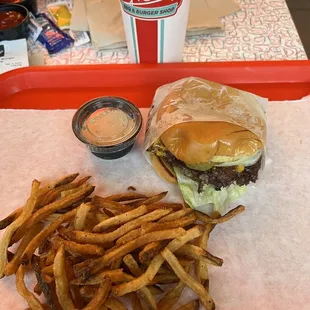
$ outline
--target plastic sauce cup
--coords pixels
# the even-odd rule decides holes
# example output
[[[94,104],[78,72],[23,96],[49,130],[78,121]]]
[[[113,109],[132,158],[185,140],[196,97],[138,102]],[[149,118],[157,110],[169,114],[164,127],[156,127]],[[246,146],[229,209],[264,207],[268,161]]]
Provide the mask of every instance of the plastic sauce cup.
[[[72,129],[77,138],[87,146],[94,155],[103,159],[117,159],[127,154],[132,148],[136,140],[138,134],[142,126],[142,116],[140,110],[130,102],[122,98],[114,97],[101,97],[89,101],[79,108],[75,114],[72,121]]]

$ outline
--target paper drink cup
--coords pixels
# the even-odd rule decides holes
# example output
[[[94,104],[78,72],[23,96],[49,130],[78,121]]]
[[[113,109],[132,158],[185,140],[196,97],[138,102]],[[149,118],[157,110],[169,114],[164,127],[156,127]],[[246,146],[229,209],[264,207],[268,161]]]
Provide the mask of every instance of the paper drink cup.
[[[189,9],[190,0],[120,0],[122,14],[129,54],[131,62],[136,63],[152,63],[175,62],[181,62],[183,54]]]

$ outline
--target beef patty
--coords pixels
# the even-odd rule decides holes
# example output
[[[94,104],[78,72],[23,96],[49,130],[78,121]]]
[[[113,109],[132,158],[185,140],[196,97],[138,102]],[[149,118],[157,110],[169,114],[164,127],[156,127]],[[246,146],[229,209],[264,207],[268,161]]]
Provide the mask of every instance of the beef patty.
[[[245,167],[242,172],[237,172],[236,166],[224,167],[214,167],[206,171],[200,171],[192,169],[186,166],[183,162],[179,160],[167,150],[164,155],[159,158],[164,161],[170,166],[176,167],[180,169],[183,174],[193,180],[198,182],[198,192],[201,193],[205,184],[213,185],[216,190],[219,190],[223,187],[227,187],[232,184],[243,185],[247,185],[251,182],[256,182],[258,177],[258,173],[261,167],[262,161],[262,156],[254,165]]]

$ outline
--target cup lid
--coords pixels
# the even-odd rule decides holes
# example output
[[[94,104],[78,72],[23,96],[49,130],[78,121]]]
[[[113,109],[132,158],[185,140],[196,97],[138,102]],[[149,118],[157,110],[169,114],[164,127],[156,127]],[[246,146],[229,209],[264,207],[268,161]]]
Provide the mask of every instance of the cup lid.
[[[122,98],[114,97],[101,97],[92,100],[84,104],[75,114],[72,121],[72,127],[77,138],[86,144],[98,147],[109,147],[122,144],[134,137],[139,133],[142,125],[142,118],[141,113],[138,108],[128,101]]]

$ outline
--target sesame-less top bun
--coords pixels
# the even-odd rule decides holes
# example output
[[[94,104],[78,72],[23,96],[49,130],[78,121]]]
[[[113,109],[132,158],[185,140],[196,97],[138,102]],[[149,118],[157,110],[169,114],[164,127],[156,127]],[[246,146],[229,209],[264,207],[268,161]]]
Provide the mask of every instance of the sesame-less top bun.
[[[210,162],[217,163],[230,162],[234,162],[249,158],[259,151],[263,149],[263,144],[254,133],[237,125],[225,122],[187,122],[172,126],[163,133],[160,138],[165,147],[178,159],[191,166],[199,165]]]

